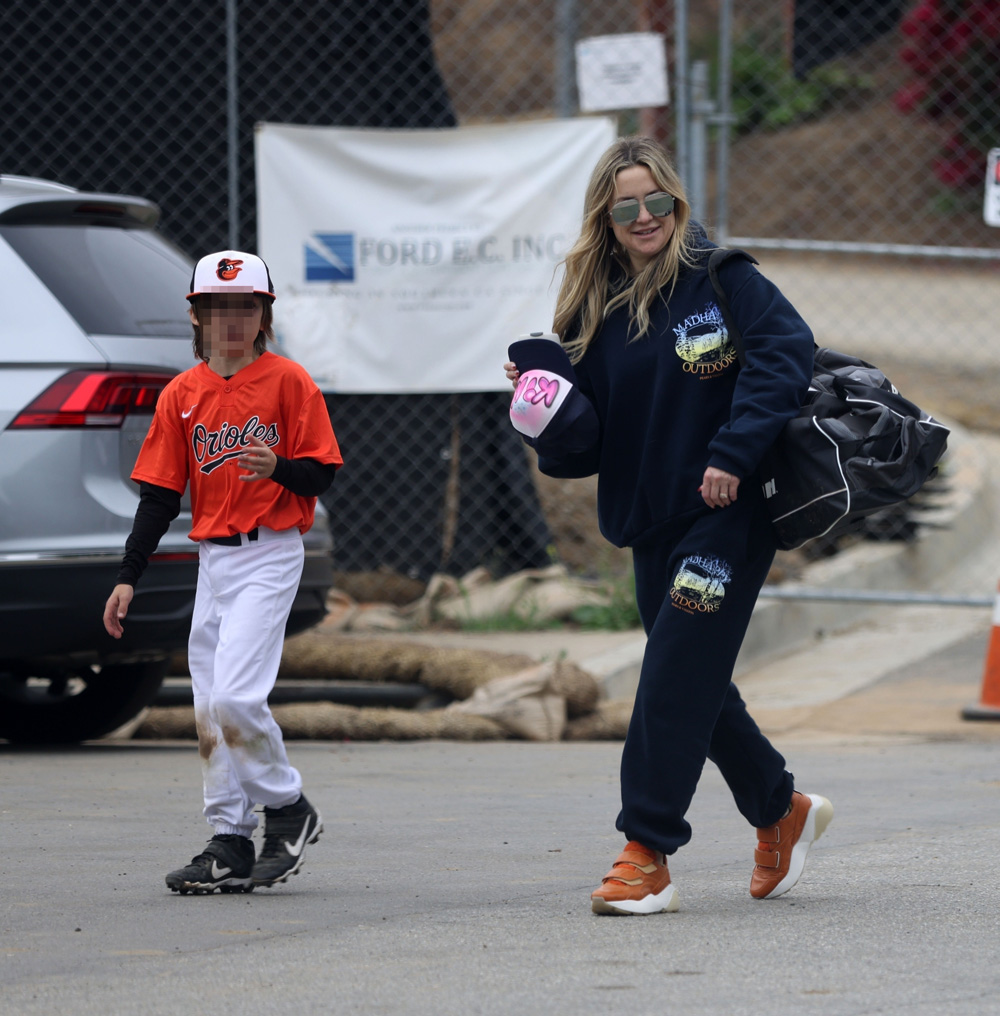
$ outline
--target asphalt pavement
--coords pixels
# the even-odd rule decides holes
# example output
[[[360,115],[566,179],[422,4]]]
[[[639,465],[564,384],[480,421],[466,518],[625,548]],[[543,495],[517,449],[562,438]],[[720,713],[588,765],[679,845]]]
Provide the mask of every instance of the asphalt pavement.
[[[775,737],[802,789],[830,797],[836,817],[813,850],[799,886],[777,901],[753,901],[747,893],[755,841],[713,765],[707,767],[690,813],[695,836],[670,863],[682,906],[678,914],[603,918],[590,913],[589,896],[622,844],[615,827],[618,743],[294,743],[290,752],[325,820],[325,833],[289,884],[247,895],[177,896],[165,890],[163,875],[198,851],[207,831],[199,816],[198,759],[191,744],[96,744],[52,753],[0,748],[3,793],[0,913],[0,1012],[7,1016],[35,1014],[179,1016],[202,1011],[391,1014],[779,1014],[959,1016],[997,1012],[1000,976],[996,962],[998,725],[973,724],[950,734],[835,729],[833,722]],[[952,681],[956,707],[980,665],[979,645],[925,660],[925,677]]]

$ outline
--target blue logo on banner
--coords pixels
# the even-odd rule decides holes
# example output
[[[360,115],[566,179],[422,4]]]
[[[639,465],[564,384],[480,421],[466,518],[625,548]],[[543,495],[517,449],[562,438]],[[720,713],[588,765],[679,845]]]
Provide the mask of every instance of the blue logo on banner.
[[[334,282],[355,281],[354,253],[354,233],[314,233],[304,247],[305,261],[305,278],[307,282]]]

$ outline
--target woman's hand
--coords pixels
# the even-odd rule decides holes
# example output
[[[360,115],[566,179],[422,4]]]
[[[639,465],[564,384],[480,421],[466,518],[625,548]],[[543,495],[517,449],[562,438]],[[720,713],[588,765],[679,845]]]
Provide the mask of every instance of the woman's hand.
[[[270,477],[274,471],[276,464],[276,456],[273,450],[257,437],[249,436],[250,448],[237,458],[237,463],[240,467],[249,470],[249,474],[241,474],[238,478],[242,481],[254,481]]]
[[[698,488],[706,504],[711,508],[726,507],[737,499],[737,495],[740,479],[734,475],[713,467],[708,467],[705,471],[702,485]]]
[[[513,387],[516,388],[520,373],[514,362],[508,362],[504,364],[504,368],[507,377],[511,382]]]

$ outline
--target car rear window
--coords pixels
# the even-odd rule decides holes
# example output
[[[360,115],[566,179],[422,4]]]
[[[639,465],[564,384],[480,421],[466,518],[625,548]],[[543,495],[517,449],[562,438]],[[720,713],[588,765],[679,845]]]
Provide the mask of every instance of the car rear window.
[[[191,266],[178,251],[157,234],[147,230],[98,226],[33,224],[0,226],[0,233],[51,291],[85,332],[96,334],[179,337],[190,340],[191,330],[185,298],[191,279]]]

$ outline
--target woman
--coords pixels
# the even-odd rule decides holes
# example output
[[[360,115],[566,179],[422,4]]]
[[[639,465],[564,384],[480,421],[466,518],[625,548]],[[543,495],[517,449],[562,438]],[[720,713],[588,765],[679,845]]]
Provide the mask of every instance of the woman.
[[[833,817],[828,800],[796,792],[782,757],[758,730],[731,679],[735,660],[775,549],[755,470],[784,424],[798,411],[811,375],[814,342],[807,326],[780,292],[744,259],[727,259],[720,273],[743,336],[748,366],[741,371],[705,268],[712,245],[691,217],[682,184],[658,143],[635,136],[617,141],[601,158],[587,187],[582,234],[567,256],[553,324],[562,346],[540,339],[513,347],[507,374],[516,387],[535,350],[551,374],[553,354],[561,358],[560,376],[575,386],[557,424],[526,439],[538,449],[540,470],[556,478],[599,474],[598,509],[602,534],[617,546],[632,546],[638,608],[648,638],[621,766],[622,807],[616,825],[629,841],[591,900],[596,913],[643,914],[677,910],[676,894],[666,859],[691,838],[685,816],[707,757],[719,767],[743,816],[758,830],[750,896],[769,899],[788,891],[800,877],[809,846]]]

